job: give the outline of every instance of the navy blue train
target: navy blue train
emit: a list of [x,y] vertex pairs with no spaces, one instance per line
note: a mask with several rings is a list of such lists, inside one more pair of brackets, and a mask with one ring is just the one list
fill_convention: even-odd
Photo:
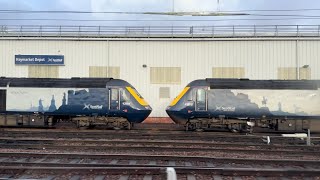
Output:
[[108,78],[80,78],[62,79],[40,78],[8,78],[2,77],[0,80],[0,126],[53,126],[60,122],[68,121],[73,122],[79,127],[102,125],[118,129],[130,129],[134,123],[140,123],[148,117],[152,110],[149,105],[135,89],[134,87],[124,80]]
[[[267,128],[280,131],[303,131],[309,128],[320,129],[315,124],[320,121],[309,121],[312,120],[320,120],[320,81],[306,80],[259,80],[237,79],[203,79],[201,80],[196,80],[188,84],[166,109],[167,114],[171,117],[174,122],[185,125],[186,130],[201,130],[215,128],[228,129],[232,131],[251,131],[255,127]],[[309,122],[316,122],[313,125]]]

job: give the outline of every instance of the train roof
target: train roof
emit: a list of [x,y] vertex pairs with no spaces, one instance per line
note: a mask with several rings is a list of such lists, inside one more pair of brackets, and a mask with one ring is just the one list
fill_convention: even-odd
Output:
[[125,81],[120,79],[106,78],[72,78],[68,79],[56,78],[14,78],[0,77],[0,87],[32,87],[51,88],[55,87],[60,88],[104,88],[107,86],[128,86],[132,87],[129,83]]
[[260,80],[238,79],[222,79],[208,78],[206,79],[201,79],[193,81],[186,86],[188,86],[192,87],[193,86],[208,86],[212,89],[298,89],[304,89],[308,90],[308,89],[312,90],[320,88],[320,80]]

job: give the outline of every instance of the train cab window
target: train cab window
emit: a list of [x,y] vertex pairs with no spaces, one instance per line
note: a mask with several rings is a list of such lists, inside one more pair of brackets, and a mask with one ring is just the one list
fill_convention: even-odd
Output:
[[186,99],[189,101],[193,101],[194,98],[193,97],[194,92],[192,89],[191,91],[189,90],[190,91],[186,93]]
[[198,89],[196,92],[196,111],[206,111],[207,107],[206,100],[206,90],[204,89]]
[[125,89],[121,89],[120,93],[121,91],[121,96],[123,101],[128,102],[130,101],[130,96],[129,92]]
[[134,92],[142,99],[144,99],[137,91],[137,90],[133,88]]

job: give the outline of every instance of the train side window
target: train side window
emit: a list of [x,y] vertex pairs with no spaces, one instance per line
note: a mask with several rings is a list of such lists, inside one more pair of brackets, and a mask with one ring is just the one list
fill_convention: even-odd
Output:
[[196,111],[206,111],[207,109],[206,93],[206,90],[204,89],[198,89],[196,92]]
[[117,101],[119,96],[118,92],[119,93],[120,92],[116,89],[112,89],[111,94],[111,100],[113,101]]

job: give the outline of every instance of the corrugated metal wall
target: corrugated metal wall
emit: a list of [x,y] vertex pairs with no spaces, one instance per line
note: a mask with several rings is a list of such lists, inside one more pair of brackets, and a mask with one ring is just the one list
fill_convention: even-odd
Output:
[[[251,40],[187,41],[166,40],[156,41],[152,40],[136,41],[115,40],[107,41],[100,41],[34,40],[0,40],[0,76],[15,77],[27,77],[35,72],[29,72],[31,68],[27,66],[17,65],[14,64],[14,56],[19,54],[34,55],[65,55],[65,66],[59,66],[59,77],[89,77],[91,68],[91,75],[94,76],[101,74],[105,75],[106,70],[102,72],[95,72],[94,69],[98,67],[116,67],[116,72],[111,74],[120,74],[120,78],[129,81],[151,105],[154,110],[151,116],[156,117],[162,117],[166,116],[165,109],[169,103],[190,81],[201,78],[211,77],[220,73],[212,72],[217,68],[224,69],[241,68],[241,73],[233,73],[252,79],[273,79],[297,76],[297,72],[285,76],[286,72],[279,72],[279,69],[297,67],[301,72],[300,77],[307,77],[313,79],[320,79],[320,50],[320,41],[294,40]],[[172,81],[166,83],[160,80],[158,84],[151,81],[151,68],[159,68],[166,67],[163,69],[170,71],[170,67],[173,69],[180,68],[181,79],[174,77]],[[301,70],[304,65],[308,65],[308,70]],[[180,71],[173,71],[174,76],[178,76]],[[153,71],[154,75],[161,74],[158,70]],[[160,89],[166,89],[166,94],[162,91],[160,96]],[[162,77],[152,77],[157,80]],[[169,97],[167,94],[169,90]]]

